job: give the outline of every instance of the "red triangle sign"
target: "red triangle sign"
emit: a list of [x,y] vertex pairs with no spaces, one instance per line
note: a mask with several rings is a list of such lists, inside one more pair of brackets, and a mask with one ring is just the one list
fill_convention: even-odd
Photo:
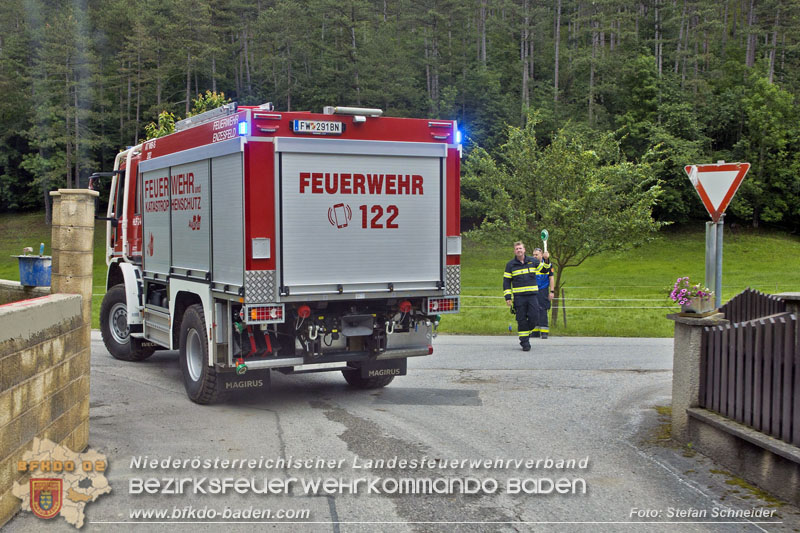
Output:
[[719,164],[696,165],[685,165],[685,170],[713,221],[717,222],[726,209],[748,171],[750,167],[750,163],[717,163]]

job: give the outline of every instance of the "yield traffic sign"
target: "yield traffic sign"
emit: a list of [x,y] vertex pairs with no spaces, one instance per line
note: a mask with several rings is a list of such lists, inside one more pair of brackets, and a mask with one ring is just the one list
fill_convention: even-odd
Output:
[[748,171],[750,167],[750,163],[720,163],[716,164],[696,165],[688,165],[684,167],[689,178],[696,189],[704,205],[711,216],[713,221],[717,222],[726,209]]

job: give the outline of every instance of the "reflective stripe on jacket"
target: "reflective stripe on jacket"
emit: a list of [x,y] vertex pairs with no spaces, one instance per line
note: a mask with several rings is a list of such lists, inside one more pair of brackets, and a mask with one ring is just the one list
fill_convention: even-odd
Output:
[[522,263],[515,257],[507,263],[503,277],[503,293],[506,300],[511,299],[513,294],[526,293],[535,293],[538,289],[537,278],[538,269],[541,263],[534,258],[526,255]]

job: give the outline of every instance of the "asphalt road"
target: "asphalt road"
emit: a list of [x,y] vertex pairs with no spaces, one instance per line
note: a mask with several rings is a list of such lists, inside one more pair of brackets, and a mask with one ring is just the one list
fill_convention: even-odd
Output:
[[[667,429],[655,407],[670,405],[672,339],[556,338],[535,341],[533,352],[522,353],[513,337],[439,336],[434,355],[410,360],[408,375],[377,391],[358,391],[348,388],[339,372],[273,377],[271,391],[210,406],[195,405],[185,397],[176,352],[159,352],[143,363],[124,363],[111,358],[93,331],[90,446],[107,455],[110,465],[107,476],[114,491],[87,506],[85,531],[221,530],[316,531],[639,531],[800,531],[800,513],[790,506],[779,507],[771,518],[746,520],[714,517],[735,509],[762,509],[769,503],[728,482],[732,479],[708,459],[659,439]],[[135,468],[134,461],[147,459],[292,459],[333,462],[333,468],[308,465],[245,468]],[[192,494],[192,483],[202,478],[253,478],[257,487],[266,479],[275,480],[274,493],[289,485],[288,492],[273,494]],[[131,494],[137,479],[191,478],[182,494]],[[46,523],[24,512],[3,528],[9,532],[74,530],[60,518]],[[262,509],[309,512],[308,519],[245,521],[233,512]],[[546,488],[548,480],[567,479],[578,491],[564,494],[514,493],[514,479],[525,480],[527,489]],[[440,494],[391,494],[401,480],[435,479]],[[170,518],[145,525],[131,515],[141,509],[164,510]],[[331,493],[303,489],[303,481],[332,477]],[[418,468],[369,464],[369,460],[436,461]],[[478,494],[461,494],[458,483],[467,479],[480,484]],[[576,467],[560,469],[546,461],[578,460]],[[469,467],[472,460],[504,461],[504,465]],[[199,518],[203,509],[221,513],[212,520]],[[514,462],[531,460],[533,467],[518,467]],[[381,478],[373,491],[367,481]],[[358,478],[358,493],[348,490]]]

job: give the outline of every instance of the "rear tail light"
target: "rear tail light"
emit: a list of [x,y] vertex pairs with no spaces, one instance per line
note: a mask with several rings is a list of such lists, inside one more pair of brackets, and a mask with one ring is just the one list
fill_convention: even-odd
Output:
[[429,298],[426,306],[427,314],[430,315],[450,313],[455,313],[459,312],[460,306],[460,297],[445,297],[441,298]]
[[280,323],[284,322],[284,305],[251,306],[247,306],[244,313],[245,321],[250,324]]

